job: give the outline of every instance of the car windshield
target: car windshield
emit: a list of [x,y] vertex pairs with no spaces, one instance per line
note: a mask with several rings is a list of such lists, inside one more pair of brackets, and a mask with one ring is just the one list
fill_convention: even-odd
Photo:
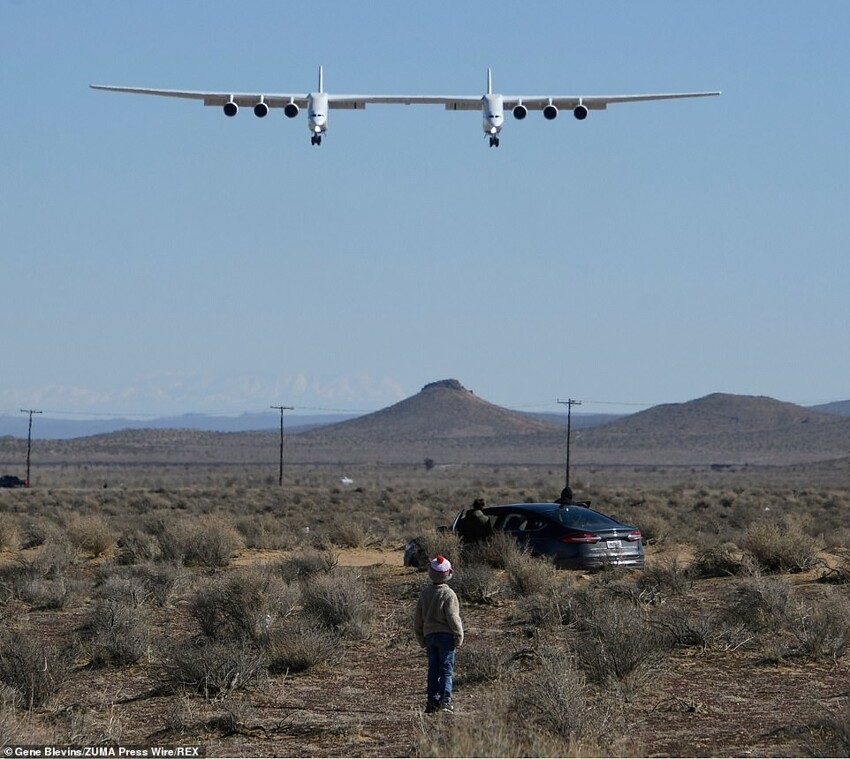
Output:
[[609,530],[619,527],[620,523],[603,514],[584,507],[568,505],[548,513],[551,518],[570,528],[589,530]]

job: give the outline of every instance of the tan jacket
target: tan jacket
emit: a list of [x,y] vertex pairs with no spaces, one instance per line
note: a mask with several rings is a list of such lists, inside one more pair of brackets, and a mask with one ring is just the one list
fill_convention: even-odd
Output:
[[444,632],[454,634],[456,648],[463,644],[464,634],[463,626],[459,611],[459,601],[454,591],[447,584],[432,584],[422,589],[417,603],[414,620],[414,632],[419,645],[425,647],[425,637],[431,633]]

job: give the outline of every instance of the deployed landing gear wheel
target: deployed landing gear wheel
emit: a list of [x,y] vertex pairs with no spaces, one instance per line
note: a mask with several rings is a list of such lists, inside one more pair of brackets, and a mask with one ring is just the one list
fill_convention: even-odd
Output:
[[314,145],[321,145],[322,138],[321,135],[315,135],[315,134],[311,136],[311,144]]
[[492,147],[498,147],[500,143],[499,138],[500,137],[495,136],[491,136],[489,140],[489,146]]

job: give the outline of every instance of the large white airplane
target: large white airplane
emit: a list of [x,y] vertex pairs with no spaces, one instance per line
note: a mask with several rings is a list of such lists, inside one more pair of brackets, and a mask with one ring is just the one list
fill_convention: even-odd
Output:
[[328,127],[328,109],[363,109],[369,104],[402,104],[406,105],[429,104],[443,105],[447,110],[481,110],[483,118],[483,130],[491,147],[498,147],[503,126],[505,108],[510,109],[516,119],[523,120],[530,110],[541,111],[547,120],[554,120],[562,109],[571,109],[576,120],[585,120],[590,110],[605,110],[609,104],[713,96],[720,95],[720,91],[600,96],[509,96],[492,92],[492,75],[489,68],[487,75],[487,92],[483,95],[461,96],[439,95],[346,95],[325,93],[323,83],[323,71],[320,65],[317,91],[306,94],[279,94],[192,91],[104,85],[90,85],[92,89],[200,100],[207,106],[220,106],[228,117],[235,116],[240,107],[251,107],[256,117],[264,118],[272,108],[282,108],[286,117],[295,118],[304,107],[307,111],[307,125],[311,135],[311,144],[320,145]]

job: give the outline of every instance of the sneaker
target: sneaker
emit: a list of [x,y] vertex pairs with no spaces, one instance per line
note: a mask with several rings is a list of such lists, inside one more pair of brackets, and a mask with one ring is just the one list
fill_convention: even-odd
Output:
[[425,710],[425,714],[434,713],[440,710],[440,703],[435,701],[431,701],[429,700],[426,704]]
[[452,703],[449,701],[442,701],[439,706],[439,710],[442,712],[452,713],[454,711]]

